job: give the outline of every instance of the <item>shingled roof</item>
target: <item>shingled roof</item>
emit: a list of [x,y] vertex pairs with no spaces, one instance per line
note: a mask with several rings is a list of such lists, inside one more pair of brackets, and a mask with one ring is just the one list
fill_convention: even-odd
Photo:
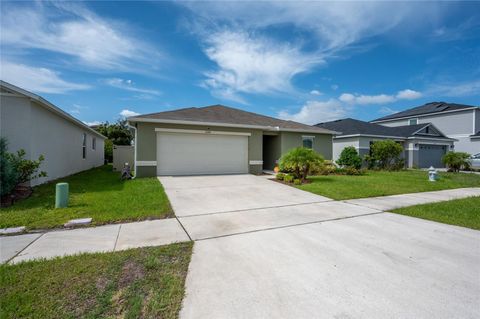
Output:
[[[412,136],[422,136],[422,133],[415,134],[421,129],[431,124],[422,124],[391,127],[381,125],[349,118],[344,119],[328,122],[316,124],[315,126],[331,130],[337,131],[342,133],[337,135],[338,137],[352,135],[360,135],[377,136],[399,138],[405,139]],[[438,133],[441,135],[434,138],[442,138],[449,139],[440,132]]]
[[426,114],[444,112],[458,110],[476,108],[476,106],[466,105],[453,103],[439,102],[431,102],[426,104],[403,111],[376,119],[372,121],[373,123],[378,122],[400,118],[410,117],[422,115]]
[[196,124],[200,125],[205,124],[222,126],[222,124],[233,125],[239,127],[257,127],[260,129],[286,131],[302,131],[316,133],[335,134],[336,132],[323,128],[308,125],[292,121],[278,119],[221,105],[214,105],[203,107],[193,107],[135,116],[127,118],[131,122],[163,122],[165,123],[180,122],[188,124]]

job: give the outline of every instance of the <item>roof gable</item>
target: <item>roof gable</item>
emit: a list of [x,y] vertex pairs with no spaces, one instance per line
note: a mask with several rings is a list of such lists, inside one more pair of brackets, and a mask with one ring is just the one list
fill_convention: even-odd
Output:
[[238,126],[252,127],[252,126],[266,129],[271,128],[286,131],[307,131],[328,134],[332,134],[336,133],[329,130],[292,121],[284,120],[250,112],[222,105],[213,105],[204,107],[193,107],[136,116],[128,118],[129,121],[134,122],[150,121],[159,122],[172,122],[176,121],[183,122],[188,122],[193,124],[197,124],[207,123],[211,125],[215,124],[219,126],[226,124]]
[[446,112],[477,108],[477,106],[466,105],[462,104],[451,103],[441,102],[431,102],[426,104],[393,114],[389,115],[376,119],[370,122],[376,122],[412,117],[419,116],[429,114]]
[[320,123],[315,126],[317,126],[341,132],[338,136],[360,135],[369,136],[378,136],[392,138],[399,138],[404,139],[412,137],[448,138],[431,123],[423,124],[399,126],[395,127],[390,127],[358,120],[348,118],[346,119],[338,120],[324,123]]

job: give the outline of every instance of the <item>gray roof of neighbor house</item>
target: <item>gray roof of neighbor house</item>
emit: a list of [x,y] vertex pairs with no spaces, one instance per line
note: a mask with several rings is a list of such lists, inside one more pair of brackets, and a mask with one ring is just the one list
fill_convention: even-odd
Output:
[[399,118],[411,117],[416,116],[434,113],[444,112],[457,110],[477,108],[477,106],[466,105],[453,103],[439,102],[431,102],[426,104],[393,114],[382,117],[371,121],[372,122],[391,120]]
[[4,81],[0,79],[0,91],[3,93],[14,94],[24,96],[36,102],[41,106],[63,118],[71,123],[81,127],[102,138],[106,139],[106,137],[87,125],[51,103],[40,96],[26,90]]
[[203,107],[193,107],[135,116],[127,118],[129,122],[148,122],[171,123],[198,125],[227,126],[253,128],[268,130],[309,132],[314,133],[333,134],[338,133],[327,129],[308,125],[292,121],[278,119],[221,105],[214,105]]
[[[380,136],[385,137],[400,138],[404,139],[413,136],[422,136],[422,133],[416,133],[426,126],[434,126],[429,123],[425,124],[409,125],[404,126],[390,127],[349,118],[328,122],[316,124],[319,127],[341,132],[338,136],[360,135],[371,136]],[[435,136],[435,138],[450,139],[437,130],[440,136]]]

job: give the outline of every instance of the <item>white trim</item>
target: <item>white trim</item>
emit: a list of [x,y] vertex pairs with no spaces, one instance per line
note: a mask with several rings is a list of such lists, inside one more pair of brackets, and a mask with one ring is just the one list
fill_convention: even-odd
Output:
[[[424,114],[414,115],[416,117],[425,117],[429,116],[434,115],[449,113],[467,111],[472,110],[472,108],[471,107],[467,107],[469,108],[465,108],[456,110],[445,111],[432,113],[428,113]],[[369,122],[371,123],[375,123],[390,122],[402,120],[412,118],[408,116],[405,116],[403,117],[394,118],[382,120],[376,120]],[[474,110],[479,108],[480,107],[474,106],[473,109]]]
[[470,134],[451,134],[447,136],[449,137],[453,137],[451,138],[456,137],[460,138],[463,137],[469,137],[472,135]]
[[302,139],[314,139],[315,137],[316,136],[312,136],[302,135]]
[[263,165],[263,160],[250,160],[249,163],[249,165]]
[[476,134],[476,126],[475,128],[476,120],[476,111],[477,110],[473,109],[473,118],[472,127],[473,133],[471,134]]
[[358,137],[371,137],[384,138],[401,140],[405,140],[407,138],[403,137],[394,136],[378,135],[359,134],[352,134],[350,135],[336,136],[335,139],[345,138]]
[[413,136],[406,139],[411,140],[429,140],[446,141],[444,140],[451,141],[458,141],[458,140],[451,138],[435,138],[419,136]]
[[299,132],[321,134],[326,134],[330,135],[339,134],[340,132],[333,131],[325,129],[318,128],[318,130],[312,129],[313,130],[303,129],[291,129],[269,126],[252,125],[242,124],[238,124],[215,122],[188,121],[180,120],[155,119],[138,117],[137,117],[128,118],[128,122],[141,122],[154,123],[177,124],[188,125],[205,126],[228,127],[259,129],[269,131],[274,131]]
[[137,174],[137,129],[135,126],[131,126],[127,121],[127,126],[133,129],[134,131],[134,177],[132,178],[136,178]]
[[251,136],[251,133],[247,132],[236,132],[220,131],[200,130],[180,129],[160,128],[155,128],[156,133],[157,132],[178,133],[203,134],[220,135],[226,135],[247,136]]
[[136,166],[157,166],[157,161],[136,161]]

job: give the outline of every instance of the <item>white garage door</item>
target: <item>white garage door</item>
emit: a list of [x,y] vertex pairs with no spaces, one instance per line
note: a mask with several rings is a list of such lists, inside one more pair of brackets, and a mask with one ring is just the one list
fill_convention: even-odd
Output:
[[237,135],[186,133],[157,132],[157,175],[188,175],[221,174],[248,173],[248,136],[242,135]]

